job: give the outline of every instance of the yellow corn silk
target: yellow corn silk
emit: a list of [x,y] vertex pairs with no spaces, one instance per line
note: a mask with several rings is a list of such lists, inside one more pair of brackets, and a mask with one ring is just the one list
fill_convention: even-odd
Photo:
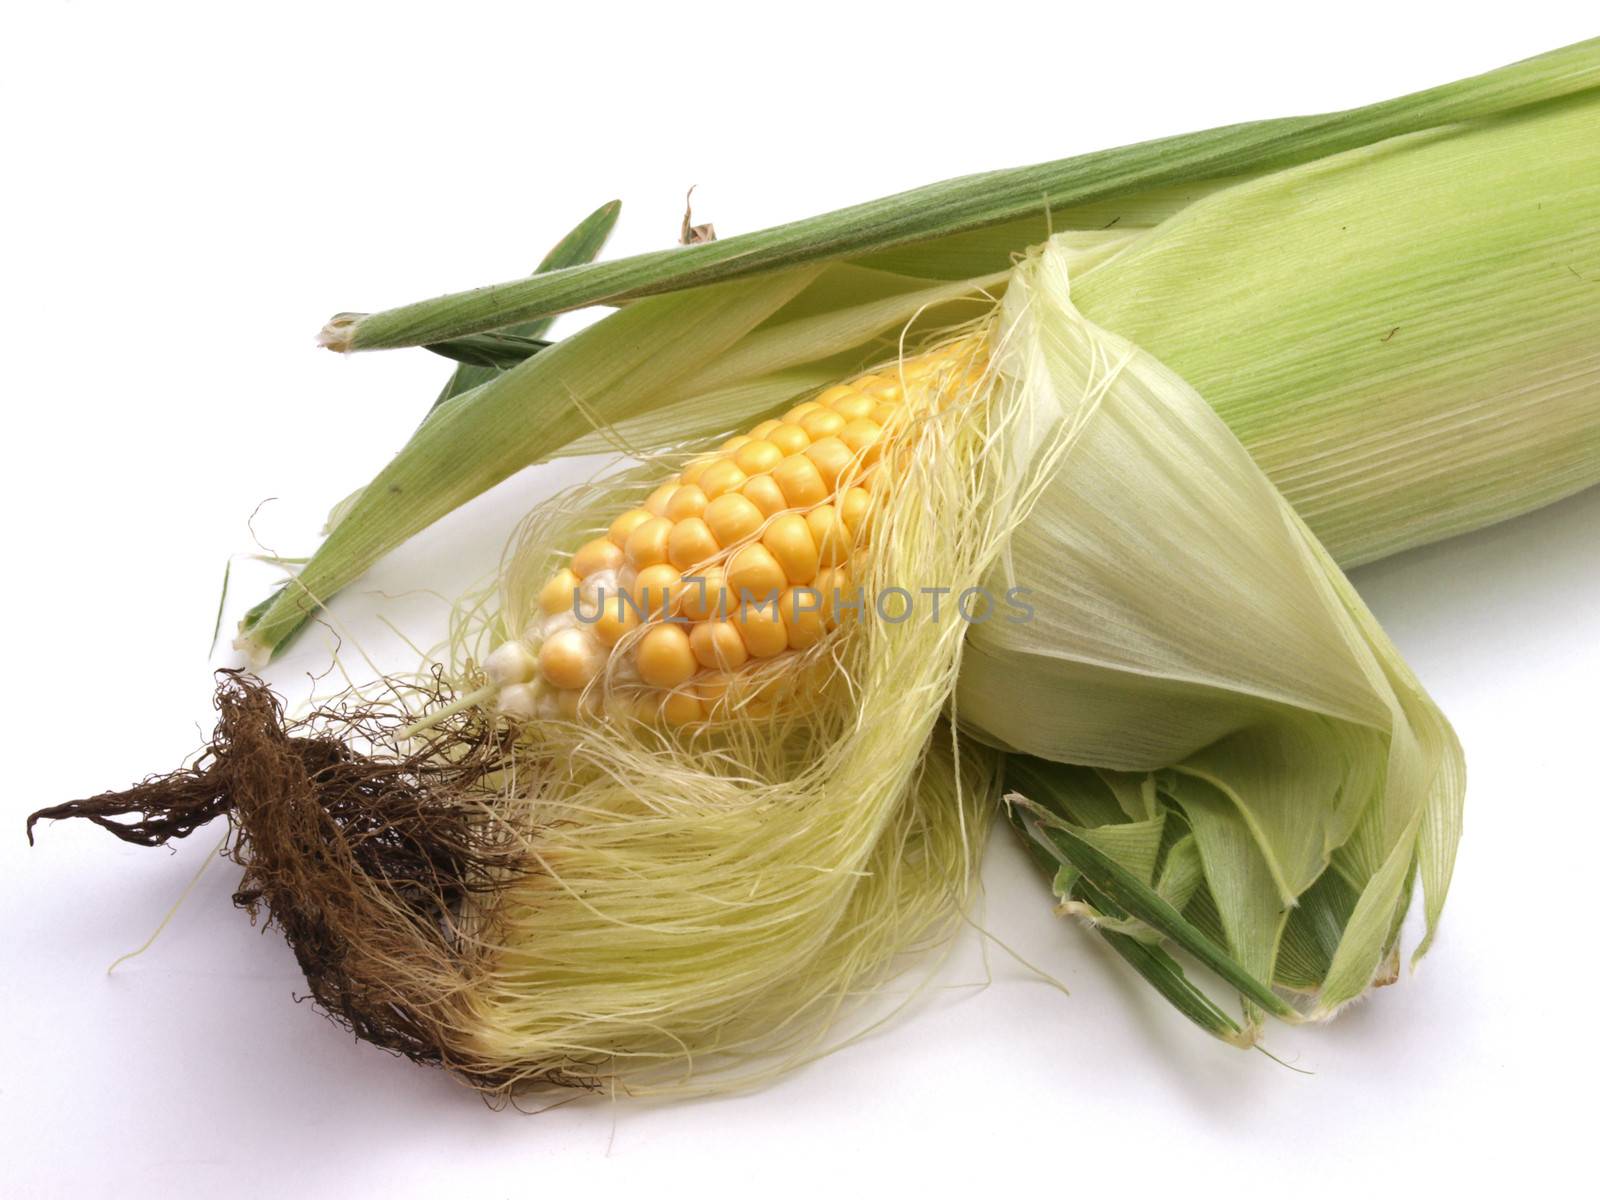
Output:
[[986,372],[987,326],[821,393],[693,461],[665,483],[630,476],[545,504],[520,531],[502,575],[500,607],[483,629],[486,674],[499,688],[494,710],[519,732],[496,813],[523,840],[529,868],[460,913],[466,943],[478,948],[451,1008],[449,1059],[470,1075],[506,1080],[614,1080],[633,1092],[706,1090],[774,1071],[825,1048],[820,1039],[842,1006],[901,965],[906,951],[948,944],[968,903],[998,794],[998,756],[981,746],[959,744],[945,717],[964,637],[959,620],[876,620],[868,598],[934,578],[958,589],[977,586],[1006,536],[1001,418]]

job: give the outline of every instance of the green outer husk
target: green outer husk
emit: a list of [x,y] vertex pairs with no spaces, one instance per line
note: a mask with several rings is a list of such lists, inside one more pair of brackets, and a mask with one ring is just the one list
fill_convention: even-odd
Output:
[[1600,92],[1592,91],[1490,122],[1412,135],[1248,181],[1195,202],[1103,267],[1079,275],[1073,297],[1087,316],[1147,350],[1190,383],[1221,416],[1341,565],[1351,566],[1526,512],[1600,481],[1600,315],[1595,281],[1600,269]]
[[958,178],[770,229],[694,246],[656,252],[457,293],[372,314],[340,314],[323,330],[322,344],[340,352],[416,345],[490,330],[592,304],[611,303],[910,244],[1182,181],[1275,170],[1415,131],[1492,116],[1600,85],[1600,39],[1593,39],[1483,74],[1379,103],[1330,114],[1252,122],[1170,137],[1037,165]]
[[409,535],[429,525],[524,466],[578,439],[598,423],[613,423],[733,345],[802,290],[820,268],[801,268],[775,277],[729,283],[714,288],[659,297],[636,304],[538,354],[441,408],[417,430],[405,448],[364,490],[303,570],[279,591],[264,612],[251,611],[235,644],[255,663],[268,661],[328,598]]
[[538,352],[549,348],[552,343],[546,340],[503,333],[475,334],[430,344],[425,348],[433,353],[466,366],[486,367],[498,371],[518,365]]
[[[621,210],[621,200],[611,200],[594,210],[552,247],[534,270],[535,276],[591,263],[598,257],[613,230]],[[502,370],[515,365],[522,358],[510,357],[504,345],[458,347],[456,349],[480,350],[480,358],[457,358],[461,363],[433,404],[429,415],[442,404],[491,380]],[[548,331],[555,318],[551,316],[510,327],[500,332],[515,338],[538,342]],[[446,344],[427,347],[449,357]],[[483,351],[500,350],[498,355]]]
[[[1101,924],[1095,929],[1107,944],[1181,1014],[1205,1032],[1234,1046],[1252,1045],[1253,1035],[1189,980],[1181,965],[1161,946]],[[1064,856],[1042,831],[1037,837],[1024,823],[1025,806],[1014,801],[1003,806],[1029,858],[1048,879],[1059,874]],[[1075,881],[1075,892],[1112,920],[1128,919],[1129,914],[1080,875]],[[1047,764],[1013,755],[1005,757],[1006,779],[1012,779],[1013,763]]]
[[[453,506],[485,490],[520,467],[583,448],[600,449],[589,423],[615,426],[639,445],[660,445],[659,432],[669,420],[679,442],[708,438],[746,422],[883,355],[892,346],[886,326],[872,340],[863,315],[882,310],[885,298],[918,287],[931,299],[943,293],[929,289],[935,281],[966,278],[973,269],[1003,269],[1009,254],[1045,233],[1046,217],[1040,213],[907,249],[877,252],[866,259],[894,273],[837,263],[815,278],[796,305],[802,319],[754,315],[749,337],[706,341],[695,327],[701,298],[711,312],[724,284],[683,293],[682,336],[694,345],[693,356],[674,345],[675,373],[670,379],[642,358],[629,395],[598,398],[566,385],[561,349],[537,355],[460,398],[454,439],[412,442],[382,474],[383,487],[363,498],[357,525],[342,527],[354,504],[341,505],[337,525],[300,577],[264,608],[253,609],[241,626],[243,647],[258,659],[278,652],[314,609],[358,576],[369,564],[447,510],[419,479],[447,481]],[[1129,294],[1175,294],[1194,285],[1170,254],[1142,253],[1137,246],[1111,246],[1115,260],[1085,277],[1085,310],[1117,329],[1127,315],[1132,335],[1187,375],[1194,374],[1209,400],[1216,391],[1223,414],[1297,504],[1312,505],[1316,532],[1329,540],[1339,560],[1348,563],[1510,516],[1582,485],[1581,471],[1568,471],[1556,485],[1544,486],[1544,475],[1518,465],[1543,453],[1537,422],[1523,420],[1461,425],[1461,438],[1481,429],[1485,433],[1464,450],[1471,468],[1458,474],[1489,477],[1490,482],[1447,482],[1463,508],[1429,512],[1424,503],[1362,505],[1361,453],[1374,442],[1350,430],[1364,428],[1364,415],[1353,422],[1343,395],[1322,406],[1284,400],[1298,360],[1326,344],[1298,332],[1275,347],[1249,348],[1251,369],[1262,375],[1262,386],[1238,395],[1240,374],[1229,367],[1225,350],[1239,348],[1239,338],[1209,329],[1198,339],[1190,333],[1192,305],[1163,326],[1160,311],[1125,314],[1111,310]],[[1178,240],[1165,232],[1177,222],[1190,231],[1201,226],[1204,212],[1227,211],[1248,188],[1257,196],[1284,173],[1227,185],[1215,179],[1170,180],[1165,187],[1078,212],[1098,226],[1125,216],[1110,235],[1148,240],[1152,247]],[[1600,42],[1590,42],[1488,76],[1422,96],[1454,95],[1457,108],[1471,100],[1482,109],[1490,96],[1518,106],[1536,96],[1595,84]],[[1417,340],[1414,320],[1393,343],[1380,343],[1373,313],[1360,311],[1361,290],[1325,297],[1384,358],[1360,360],[1359,377],[1381,383],[1384,371],[1430,343]],[[589,347],[589,355],[632,354],[633,308],[657,312],[667,297],[652,297],[611,316],[572,339]],[[1241,287],[1239,271],[1252,269],[1250,232],[1258,225],[1247,224],[1218,245],[1212,266],[1199,275]],[[802,327],[833,321],[859,326],[865,339],[848,352],[839,338],[823,343]],[[1411,377],[1449,361],[1447,346],[1409,364]],[[1591,434],[1569,428],[1562,435],[1560,453],[1571,459]],[[1399,429],[1410,453],[1431,443],[1417,433],[1436,421]],[[1339,477],[1322,468],[1347,443],[1352,462]],[[1526,278],[1515,280],[1533,340],[1541,318],[1527,306]],[[1271,250],[1275,228],[1268,214],[1257,214],[1263,248]],[[748,362],[759,344],[784,370]],[[1316,442],[1303,467],[1293,459],[1294,445]],[[1513,502],[1496,504],[1497,487],[1519,488]],[[1569,403],[1569,427],[1586,420],[1586,410]],[[1408,469],[1401,482],[1415,492],[1423,473]],[[1492,473],[1478,470],[1480,455],[1502,459]],[[1554,284],[1569,289],[1583,281],[1564,273]],[[1054,210],[1047,219],[1060,229],[1070,215]],[[1260,292],[1265,282],[1250,276],[1242,290]],[[1332,505],[1325,515],[1314,510],[1324,492]],[[785,273],[760,277],[782,287]],[[1108,281],[1127,279],[1119,293]],[[1490,340],[1473,333],[1480,350]]]

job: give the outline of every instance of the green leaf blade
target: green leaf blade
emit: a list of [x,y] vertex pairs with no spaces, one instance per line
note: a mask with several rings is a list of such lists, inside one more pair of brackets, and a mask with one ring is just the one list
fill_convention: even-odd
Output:
[[1252,122],[1165,138],[1038,165],[972,175],[927,186],[759,232],[602,263],[571,267],[535,277],[454,294],[373,314],[342,314],[323,331],[323,345],[342,352],[407,346],[501,328],[598,303],[612,303],[772,271],[802,263],[838,259],[988,227],[1046,211],[1058,213],[1094,201],[1184,182],[1276,169],[1411,132],[1486,117],[1600,86],[1600,38],[1480,75],[1372,105],[1329,114]]

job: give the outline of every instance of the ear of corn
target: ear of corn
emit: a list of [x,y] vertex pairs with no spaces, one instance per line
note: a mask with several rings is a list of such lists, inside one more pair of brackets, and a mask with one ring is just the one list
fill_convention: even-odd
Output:
[[[1582,290],[1596,248],[1594,102],[1600,47],[1593,44],[1352,115],[1232,129],[991,181],[989,206],[971,180],[922,196],[933,216],[850,219],[662,257],[574,270],[485,293],[504,319],[697,284],[639,301],[453,401],[379,477],[290,591],[249,619],[245,646],[270,655],[310,610],[392,545],[524,464],[593,443],[595,425],[653,458],[715,438],[715,447],[674,477],[653,465],[539,509],[517,539],[496,599],[458,630],[458,675],[520,731],[491,812],[514,829],[533,868],[463,914],[463,974],[427,1003],[449,1012],[447,1058],[490,1078],[619,1078],[694,1089],[693,1063],[781,1042],[803,1055],[818,1023],[904,949],[948,934],[966,893],[1000,759],[980,741],[1020,757],[1018,805],[1066,908],[1098,921],[1130,963],[1212,1031],[1247,1042],[1260,1015],[1326,1017],[1396,966],[1399,924],[1419,881],[1431,938],[1460,830],[1461,764],[1452,734],[1317,540],[1351,561],[1507,515],[1593,480],[1597,364]],[[689,571],[739,573],[781,593],[839,569],[871,599],[887,587],[1029,588],[1031,623],[883,622],[730,621],[672,591]],[[1147,223],[1058,236],[1002,277],[988,273],[1007,238],[1037,228],[1039,197],[1017,198],[1044,178],[1064,205],[1144,195]],[[459,297],[346,326],[355,345],[481,333],[484,298]],[[1238,1023],[1182,978],[1161,939],[1197,955],[1245,998]],[[920,347],[971,338],[952,353],[993,364],[981,378],[927,369]],[[611,614],[598,581],[648,597],[651,570],[670,611]],[[1510,203],[1478,179],[1499,175],[1527,191]],[[1560,465],[1550,480],[1525,480],[1542,454]],[[844,427],[869,418],[878,432],[851,445]],[[828,567],[826,526],[851,535]],[[1333,235],[1338,220],[1365,234],[1355,249]],[[894,386],[906,421],[876,412]]]
[[816,652],[841,622],[862,618],[867,600],[856,583],[876,511],[907,466],[902,442],[917,439],[919,425],[939,419],[938,404],[975,389],[985,370],[983,341],[973,337],[903,360],[892,372],[857,377],[754,427],[692,462],[578,548],[530,594],[512,594],[499,620],[522,634],[498,645],[485,664],[501,712],[519,720],[575,718],[582,712],[626,721],[642,717],[680,725],[714,723],[808,701],[807,692],[825,685],[827,673],[799,668],[828,665]]

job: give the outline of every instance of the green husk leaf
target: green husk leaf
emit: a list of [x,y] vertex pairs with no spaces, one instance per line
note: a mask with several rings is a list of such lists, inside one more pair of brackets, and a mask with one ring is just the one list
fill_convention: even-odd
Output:
[[1107,944],[1180,1013],[1204,1031],[1232,1045],[1246,1048],[1254,1044],[1254,1031],[1245,1029],[1188,980],[1182,968],[1174,958],[1161,947],[1109,929],[1099,931]]
[[[977,624],[969,633],[956,706],[970,728],[1005,748],[1110,772],[1155,773],[1160,794],[1186,816],[1230,959],[1253,978],[1272,981],[1287,913],[1347,845],[1364,847],[1354,867],[1367,877],[1316,1001],[1319,1016],[1332,1011],[1370,983],[1389,949],[1387,939],[1425,810],[1435,814],[1437,867],[1423,865],[1424,889],[1441,901],[1463,793],[1459,750],[1446,724],[1323,549],[1195,390],[1140,348],[1090,322],[1069,300],[1068,251],[1052,244],[1023,264],[1009,286],[999,341],[1001,374],[1040,431],[1037,445],[1054,446],[1053,421],[1073,431],[1063,460],[1037,463],[1026,439],[1011,447],[1018,473],[1041,472],[1043,492],[987,587],[994,594],[1025,588],[1034,613],[1030,621]],[[1144,796],[1125,781],[1117,808],[1124,821],[1143,817]]]
[[[1108,896],[1094,887],[1075,866],[1061,861],[1061,854],[1052,846],[1028,836],[1021,823],[1021,807],[1007,804],[1006,811],[1015,826],[1023,832],[1023,846],[1030,858],[1052,879],[1052,892],[1061,904],[1077,904],[1093,910],[1103,918],[1090,926],[1109,946],[1189,1020],[1208,1033],[1236,1046],[1250,1045],[1254,1037],[1189,981],[1180,965],[1163,949],[1149,940],[1111,928],[1107,921],[1125,922],[1132,919]],[[1063,808],[1082,788],[1039,789],[1040,795],[1050,793],[1046,803]],[[1008,755],[1006,770],[1009,778],[1015,766],[1024,778],[1030,769],[1026,759]],[[1055,773],[1056,782],[1073,776],[1071,771],[1052,764],[1045,768]]]
[[[514,326],[500,333],[479,335],[436,343],[425,348],[460,363],[423,418],[424,423],[445,403],[484,384],[551,344],[543,337],[553,323],[553,317]],[[546,255],[535,270],[535,274],[591,262],[602,251],[620,213],[621,202],[614,199],[596,209],[565,235]],[[330,533],[354,508],[364,489],[357,489],[330,509],[323,533]]]
[[1153,882],[1165,824],[1165,813],[1155,819],[1151,820],[1081,828],[1079,834],[1083,840],[1108,857],[1147,886]]
[[[724,355],[675,384],[650,408],[576,440],[564,453],[596,452],[621,446],[649,447],[699,441],[753,424],[805,392],[810,392],[899,353],[901,339],[914,346],[923,332],[980,316],[1003,290],[1009,273],[930,285],[927,281],[843,264],[823,266],[815,281],[781,310]],[[1105,255],[1128,240],[1122,236],[1094,238],[1093,254]]]
[[[1170,190],[1111,229],[1087,233],[1075,269],[1083,312],[1172,361],[1217,409],[1342,562],[1357,561],[1507,516],[1600,480],[1600,317],[1589,296],[1600,267],[1600,150],[1591,134],[1600,94],[1590,94],[1504,119],[1402,138],[1261,178]],[[748,423],[894,350],[893,326],[846,350],[850,324],[877,303],[886,314],[919,289],[932,293],[965,268],[1003,263],[1003,240],[1037,231],[1036,218],[876,255],[877,268],[836,264],[726,362],[566,448],[570,453],[695,441]],[[926,315],[956,315],[960,299]],[[830,327],[845,333],[830,341],[818,335]],[[1400,309],[1405,328],[1390,338]]]
[[[1110,907],[1140,920],[1176,943],[1243,995],[1284,1020],[1297,1021],[1300,1015],[1266,985],[1222,950],[1146,884],[1084,839],[1082,831],[1051,815],[1044,803],[1033,801],[1032,794],[1049,795],[1049,776],[1043,772],[1024,770],[1021,785],[1031,791],[1007,796],[1025,833],[1060,862],[1072,865],[1102,897],[1096,908]],[[1007,779],[1015,778],[1008,762]]]
[[1600,202],[1600,93],[1590,93],[1497,120],[1385,142],[1240,184],[1199,200],[1096,270],[1078,273],[1074,300],[1087,317],[1144,348],[1189,382],[1222,417],[1335,559],[1347,567],[1517,515],[1600,481]]
[[[722,436],[852,372],[897,354],[901,340],[982,314],[1005,285],[1006,274],[955,282],[933,282],[845,264],[804,269],[783,286],[782,299],[744,334],[703,354],[682,375],[667,377],[649,363],[627,381],[639,390],[635,395],[611,394],[523,432],[520,443],[500,442],[502,451],[522,455],[518,468],[559,455],[613,452],[641,453]],[[448,478],[456,506],[500,480],[507,457],[495,471],[477,471],[476,439],[489,435],[476,420],[456,428],[449,441],[430,442],[426,453],[473,467]],[[343,503],[329,519],[329,539],[315,556],[312,578],[335,579],[339,588],[354,578],[351,553],[336,535],[365,489]],[[389,493],[380,510],[394,521],[384,526],[380,554],[420,527],[401,522],[400,515],[426,511],[415,493]],[[1134,239],[1131,233],[1077,235],[1072,244],[1085,261],[1102,262]],[[610,329],[621,343],[631,337],[628,323],[617,329],[618,313],[577,336],[586,339],[608,336],[592,331]],[[553,394],[562,388],[560,365],[538,385]],[[417,461],[416,436],[395,464]],[[485,386],[451,406],[480,405]],[[304,610],[308,595],[283,600]],[[506,413],[500,419],[513,423],[522,418]],[[282,637],[270,649],[287,644]]]
[[1300,897],[1286,924],[1280,945],[1275,978],[1280,985],[1303,991],[1314,991],[1326,977],[1357,898],[1357,893],[1337,871],[1327,871]]
[[504,333],[490,333],[473,335],[430,344],[425,348],[434,353],[465,365],[492,368],[499,371],[516,365],[551,345],[547,340]]
[[[611,200],[600,206],[576,225],[548,252],[535,269],[536,275],[590,263],[599,256],[620,215],[621,200]],[[516,363],[512,362],[474,362],[462,360],[463,365],[456,370],[433,404],[433,408],[490,380],[500,370]],[[511,326],[503,332],[515,338],[541,340],[553,322],[552,316]],[[437,345],[428,347],[440,352]]]
[[820,268],[802,268],[782,274],[657,298],[629,307],[563,341],[440,409],[365,490],[305,567],[263,613],[243,625],[237,645],[255,661],[268,660],[320,604],[400,542],[528,464],[548,456],[600,423],[648,408],[678,380],[723,353],[805,287]]
[[1204,881],[1203,867],[1196,841],[1191,833],[1179,839],[1168,851],[1156,887],[1158,894],[1181,913]]
[[321,339],[331,349],[347,351],[414,345],[486,331],[590,304],[611,303],[816,262],[870,253],[1163,187],[1281,168],[1407,133],[1499,114],[1577,92],[1600,83],[1600,41],[1589,41],[1478,76],[1384,102],[1332,114],[1254,122],[1177,136],[1039,165],[954,179],[761,232],[571,269],[451,295],[374,314],[342,314],[327,325]]

